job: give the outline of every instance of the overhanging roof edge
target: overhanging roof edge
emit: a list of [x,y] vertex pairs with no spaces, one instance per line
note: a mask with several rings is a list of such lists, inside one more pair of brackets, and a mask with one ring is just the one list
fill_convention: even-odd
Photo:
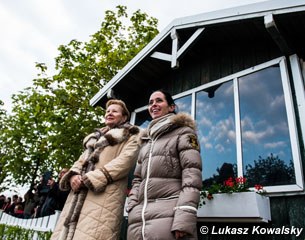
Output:
[[151,50],[171,32],[172,24],[170,24],[162,31],[152,40],[129,62],[105,85],[90,101],[90,105],[94,106],[99,102],[101,98],[107,94],[108,90],[115,86],[117,82],[121,79],[135,66],[148,54]]
[[213,23],[224,22],[241,19],[257,17],[265,15],[271,12],[275,14],[279,14],[296,11],[301,11],[305,10],[305,4],[304,0],[289,0],[291,1],[283,0],[272,0],[256,3],[218,10],[217,11],[207,12],[195,15],[188,16],[176,19],[172,22],[173,26],[179,29],[187,28],[191,26],[201,26],[204,24],[208,25]]
[[241,19],[257,17],[262,16],[268,13],[272,12],[275,14],[297,11],[301,11],[305,10],[305,5],[304,0],[290,0],[289,2],[286,0],[272,0],[268,1],[250,4],[237,7],[224,9],[210,12],[207,12],[191,16],[183,17],[175,19],[149,43],[127,64],[90,100],[90,105],[95,106],[107,94],[108,90],[112,88],[145,57],[165,38],[168,36],[173,28],[181,29],[190,27],[208,25],[214,23],[224,22]]

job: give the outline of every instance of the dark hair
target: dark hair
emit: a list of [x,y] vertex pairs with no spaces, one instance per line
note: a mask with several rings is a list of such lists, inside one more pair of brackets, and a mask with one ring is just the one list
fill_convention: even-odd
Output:
[[[152,93],[159,92],[160,92],[164,95],[167,102],[169,106],[175,106],[176,109],[177,107],[177,106],[174,101],[170,93],[161,89],[155,91]],[[173,113],[176,114],[176,110],[174,110]]]

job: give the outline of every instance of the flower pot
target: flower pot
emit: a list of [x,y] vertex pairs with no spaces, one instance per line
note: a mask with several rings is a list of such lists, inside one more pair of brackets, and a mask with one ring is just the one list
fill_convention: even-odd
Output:
[[241,192],[237,193],[229,193],[213,194],[213,199],[209,200],[205,199],[205,204],[198,209],[197,217],[198,215],[198,221],[221,222],[267,222],[271,220],[270,205],[269,197],[264,196],[259,194],[255,192]]

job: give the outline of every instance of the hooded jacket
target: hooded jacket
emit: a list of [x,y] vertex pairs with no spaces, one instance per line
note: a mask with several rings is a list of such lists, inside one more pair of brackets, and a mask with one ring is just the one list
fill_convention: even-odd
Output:
[[170,114],[152,121],[145,134],[141,137],[142,143],[138,157],[137,164],[134,174],[133,186],[129,195],[129,199],[127,208],[129,225],[128,230],[128,240],[152,239],[165,240],[175,239],[174,232],[176,230],[188,233],[187,237],[182,239],[197,239],[197,232],[196,228],[197,218],[197,209],[200,197],[200,192],[202,185],[202,170],[199,146],[195,129],[195,124],[190,115],[181,113],[176,115]]
[[[76,174],[81,174],[86,191],[83,199],[81,198],[76,198],[77,194],[71,191],[67,199],[64,207],[51,238],[53,240],[69,239],[78,240],[110,240],[119,239],[120,231],[120,227],[123,215],[123,211],[126,195],[128,174],[134,165],[139,147],[138,136],[139,130],[137,127],[126,124],[118,128],[114,128],[109,130],[104,128],[87,136],[84,140],[85,151],[60,181],[60,188],[63,190],[71,190],[70,181],[71,177]],[[73,231],[67,235],[67,229],[69,229],[69,217],[77,212],[77,220]],[[88,164],[88,159],[95,159],[93,168],[84,174],[82,172],[86,164]],[[75,199],[79,200],[78,201],[75,208]]]

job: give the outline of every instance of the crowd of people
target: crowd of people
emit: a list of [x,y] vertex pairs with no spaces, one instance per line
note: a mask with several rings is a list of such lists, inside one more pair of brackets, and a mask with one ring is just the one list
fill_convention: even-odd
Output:
[[26,219],[33,218],[42,217],[54,214],[56,210],[62,210],[69,192],[60,190],[59,187],[59,181],[68,170],[69,169],[64,168],[59,172],[57,181],[56,182],[50,171],[47,172],[42,175],[39,183],[31,186],[26,193],[22,196],[15,194],[11,197],[5,196],[3,193],[0,197],[0,209],[6,213],[15,217],[20,218]]

